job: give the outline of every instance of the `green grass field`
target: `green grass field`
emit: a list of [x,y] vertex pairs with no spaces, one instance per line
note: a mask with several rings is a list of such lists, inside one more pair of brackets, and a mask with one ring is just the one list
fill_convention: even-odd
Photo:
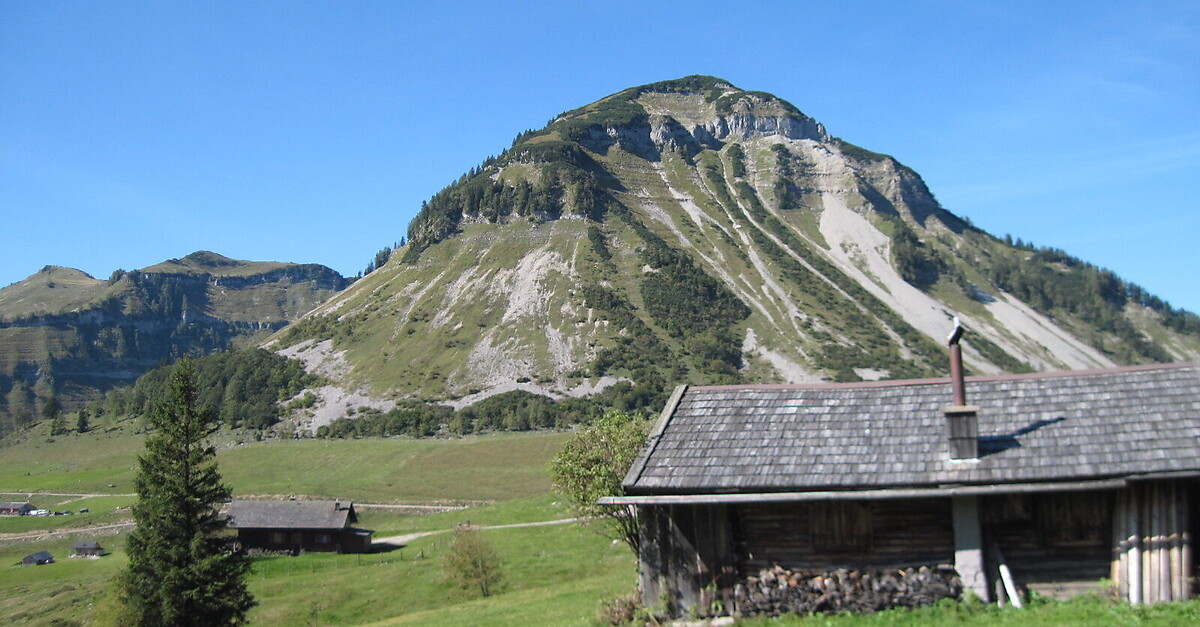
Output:
[[[425,536],[394,550],[364,555],[311,554],[256,559],[249,584],[259,604],[251,613],[252,625],[349,625],[393,621],[397,624],[461,624],[471,616],[490,624],[592,624],[600,601],[632,588],[636,568],[630,550],[573,524],[544,527],[484,530],[503,561],[505,580],[497,594],[485,599],[446,580],[440,562],[452,534]],[[236,437],[224,434],[218,456],[221,472],[237,496],[296,495],[380,503],[429,503],[466,505],[466,509],[419,515],[389,509],[361,508],[359,526],[375,530],[377,538],[427,531],[448,531],[463,522],[487,526],[570,518],[570,510],[552,495],[546,464],[569,435],[564,433],[532,433],[445,440],[390,439],[270,441],[236,445]],[[93,527],[128,521],[134,496],[112,496],[130,492],[141,439],[131,422],[86,434],[48,438],[36,431],[0,449],[0,492],[0,500],[28,500],[38,507],[59,511],[89,508],[89,513],[59,516],[0,518],[0,615],[17,624],[89,625],[102,613],[110,580],[125,565],[124,530],[87,531]],[[68,559],[71,542],[95,539],[110,552],[101,559]],[[49,550],[58,561],[45,566],[23,567],[18,564],[26,554]],[[108,496],[54,495],[50,493],[111,494]],[[14,538],[47,531],[57,535]]]
[[1035,627],[1132,625],[1179,626],[1200,624],[1200,601],[1134,607],[1108,598],[1088,596],[1065,602],[1034,599],[1024,609],[1004,608],[976,603],[943,602],[935,606],[910,610],[893,610],[860,616],[850,615],[766,618],[742,621],[744,625],[752,627],[814,627],[818,626],[841,627],[907,627],[990,626],[1003,625],[1025,627]]

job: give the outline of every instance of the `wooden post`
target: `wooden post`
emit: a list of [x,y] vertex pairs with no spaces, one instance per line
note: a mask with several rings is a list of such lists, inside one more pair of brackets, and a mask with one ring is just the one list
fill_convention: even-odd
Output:
[[1182,534],[1181,539],[1181,584],[1183,588],[1182,600],[1188,600],[1192,597],[1191,576],[1193,572],[1193,556],[1192,552],[1190,510],[1194,491],[1191,486],[1184,486],[1181,490],[1180,506],[1182,513],[1180,529]]
[[1158,588],[1157,601],[1164,602],[1171,600],[1170,566],[1169,561],[1170,556],[1168,539],[1170,534],[1169,521],[1166,510],[1168,490],[1166,484],[1156,483],[1154,491],[1155,504],[1154,504],[1157,521],[1157,527],[1155,541]]
[[1143,599],[1141,541],[1141,532],[1139,528],[1140,508],[1138,495],[1134,487],[1125,489],[1126,536],[1128,540],[1128,549],[1126,557],[1128,581],[1128,601],[1134,605],[1142,605]]

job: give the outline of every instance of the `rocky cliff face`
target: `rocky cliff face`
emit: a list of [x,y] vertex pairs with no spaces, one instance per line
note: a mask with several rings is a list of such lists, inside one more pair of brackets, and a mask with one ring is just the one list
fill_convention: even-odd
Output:
[[200,355],[254,341],[280,329],[347,285],[346,279],[325,266],[232,260],[210,252],[201,252],[129,273],[118,271],[106,281],[95,279],[78,270],[49,266],[25,280],[0,290],[0,431],[36,417],[40,405],[53,394],[69,408],[113,386],[128,383],[156,365],[186,355]]

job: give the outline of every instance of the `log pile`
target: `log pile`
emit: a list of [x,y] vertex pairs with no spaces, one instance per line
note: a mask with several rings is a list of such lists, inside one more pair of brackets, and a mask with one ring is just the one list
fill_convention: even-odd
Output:
[[959,598],[963,588],[957,573],[949,566],[909,568],[894,570],[871,570],[797,571],[776,566],[761,571],[735,587],[736,610],[743,616],[765,615],[776,616],[785,612],[800,614],[852,612],[867,613],[891,608],[930,605],[943,598]]

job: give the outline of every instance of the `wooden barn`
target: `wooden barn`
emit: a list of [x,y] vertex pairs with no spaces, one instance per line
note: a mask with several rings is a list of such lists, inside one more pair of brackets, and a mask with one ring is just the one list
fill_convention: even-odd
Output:
[[237,530],[239,542],[245,550],[284,551],[296,554],[302,551],[314,552],[363,553],[371,551],[372,531],[353,527],[357,517],[352,503],[336,501],[269,501],[245,500],[232,502],[229,507],[229,526]]
[[21,516],[28,515],[37,508],[26,502],[0,502],[0,516]]
[[31,566],[44,565],[54,563],[54,558],[48,551],[41,551],[25,556],[22,560],[22,566]]
[[97,541],[88,541],[86,542],[77,542],[72,544],[72,553],[69,557],[100,557],[105,554],[105,550]]
[[737,611],[738,585],[770,566],[814,570],[952,565],[966,587],[985,600],[1010,597],[1021,587],[1063,595],[1109,578],[1132,604],[1189,599],[1195,590],[1197,571],[1193,551],[1200,486],[1200,368],[1194,363],[1085,371],[961,378],[916,380],[837,384],[680,387],[674,393],[624,482],[624,496],[601,501],[637,508],[641,532],[640,587],[646,606],[668,596],[679,611],[718,600],[725,611]]

